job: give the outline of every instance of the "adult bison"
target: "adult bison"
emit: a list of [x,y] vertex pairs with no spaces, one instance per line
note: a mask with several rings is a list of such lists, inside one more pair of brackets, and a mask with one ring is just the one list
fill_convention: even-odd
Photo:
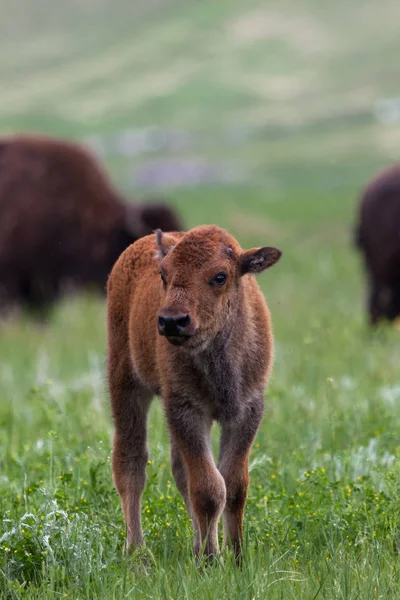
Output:
[[[197,554],[203,547],[208,556],[218,554],[218,519],[223,512],[225,539],[239,555],[242,541],[242,524],[249,480],[248,456],[263,415],[265,390],[273,360],[273,341],[270,314],[254,276],[280,260],[281,252],[271,246],[244,251],[232,236],[216,226],[201,226],[184,233],[156,234],[141,239],[124,252],[115,265],[108,281],[108,367],[111,402],[115,426],[113,465],[114,482],[120,495],[128,532],[127,546],[137,547],[143,540],[140,511],[141,496],[145,485],[147,457],[147,416],[152,398],[156,393],[162,396],[171,437],[172,471],[196,530],[194,545]],[[213,420],[219,421],[222,429],[218,469],[213,459],[210,438],[210,431]]]
[[356,244],[362,252],[369,282],[369,297],[368,304],[369,318],[371,325],[377,324],[379,320],[384,319],[392,321],[400,315],[400,164],[379,173],[365,188],[362,194],[356,231]]
[[134,241],[160,227],[168,231],[181,229],[181,224],[175,213],[162,203],[137,205],[127,203],[113,186],[105,171],[90,152],[75,143],[35,135],[29,136],[0,137],[0,302],[2,307],[18,304],[43,311],[66,289],[90,286],[104,291],[107,277],[119,255]]

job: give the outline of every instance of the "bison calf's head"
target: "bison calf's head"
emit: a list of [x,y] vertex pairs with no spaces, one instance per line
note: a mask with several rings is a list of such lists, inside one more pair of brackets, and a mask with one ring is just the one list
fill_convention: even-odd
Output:
[[215,226],[200,226],[188,232],[178,239],[157,229],[156,236],[161,283],[163,290],[163,304],[158,316],[158,332],[172,344],[195,349],[204,347],[220,333],[228,334],[232,327],[237,325],[243,305],[241,301],[243,276],[260,273],[277,262],[282,254],[279,249],[272,247],[264,247],[243,251],[235,239],[225,231]]

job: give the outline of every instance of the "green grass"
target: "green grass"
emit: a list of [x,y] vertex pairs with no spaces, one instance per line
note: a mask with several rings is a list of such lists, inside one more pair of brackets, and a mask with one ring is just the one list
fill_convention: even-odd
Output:
[[208,199],[209,219],[230,227],[246,245],[263,241],[264,222],[268,241],[280,244],[286,254],[278,266],[259,278],[273,314],[276,340],[276,365],[266,400],[266,415],[251,455],[251,486],[246,512],[246,549],[242,572],[237,570],[229,553],[224,553],[219,566],[199,571],[192,556],[190,525],[170,473],[166,427],[158,400],[151,413],[148,482],[143,501],[143,515],[146,538],[146,567],[138,556],[126,562],[121,556],[124,531],[119,500],[111,482],[110,459],[111,424],[103,374],[105,343],[104,304],[90,297],[64,303],[57,311],[45,330],[26,321],[1,326],[1,453],[0,510],[3,516],[0,562],[5,598],[54,598],[61,596],[75,598],[216,598],[314,598],[395,598],[397,593],[400,502],[399,441],[400,419],[399,352],[398,333],[392,330],[369,337],[362,322],[360,268],[348,245],[344,215],[347,211],[346,199],[335,204],[336,221],[307,210],[308,220],[296,214],[296,204],[317,205],[318,197],[288,196],[264,209],[258,190],[247,190],[250,230],[231,223],[232,210],[246,191],[228,190],[219,193],[211,190],[178,197],[196,206]]
[[[34,11],[29,3],[3,1],[2,33],[0,127],[5,131],[38,129],[77,138],[93,133],[108,134],[130,126],[166,125],[204,132],[203,141],[183,155],[225,160],[247,168],[252,178],[245,186],[208,186],[170,191],[172,202],[182,213],[188,226],[214,222],[229,229],[245,247],[271,243],[285,252],[280,264],[258,278],[272,312],[276,344],[275,368],[266,397],[266,413],[251,455],[251,482],[245,518],[245,546],[242,570],[236,568],[231,553],[224,551],[218,564],[208,568],[197,566],[192,554],[190,524],[170,472],[167,430],[159,400],[151,407],[149,478],[142,502],[146,549],[127,559],[121,555],[125,530],[119,500],[112,484],[110,462],[112,427],[105,380],[105,308],[103,300],[87,296],[63,301],[44,328],[25,319],[0,323],[0,598],[143,599],[224,599],[369,600],[398,598],[400,528],[400,425],[399,332],[385,327],[372,336],[365,327],[363,274],[360,261],[350,243],[358,190],[375,169],[395,159],[400,128],[380,125],[372,119],[372,102],[395,92],[393,81],[400,43],[395,31],[398,4],[387,0],[379,6],[364,1],[327,3],[310,1],[273,3],[216,2],[136,4],[99,2],[96,10],[75,1],[60,8],[41,0]],[[220,135],[224,127],[236,122],[256,126],[256,132],[243,144],[228,144]],[[116,180],[126,189],[125,168],[139,165],[154,154],[128,159],[111,156],[107,162]],[[160,74],[177,74],[173,83],[157,88]],[[264,35],[256,35],[258,23],[264,23]]]

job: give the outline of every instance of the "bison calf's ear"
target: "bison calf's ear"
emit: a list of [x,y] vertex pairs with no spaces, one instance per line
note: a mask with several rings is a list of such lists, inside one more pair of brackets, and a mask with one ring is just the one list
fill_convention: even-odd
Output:
[[249,273],[254,274],[260,273],[275,264],[280,259],[282,252],[278,249],[274,247],[264,247],[257,249],[253,249],[243,252],[240,258],[240,275],[244,275]]
[[164,247],[163,242],[163,233],[161,229],[157,229],[155,232],[156,238],[156,242],[158,250],[159,256],[161,258],[165,257],[167,253],[167,249]]
[[157,250],[157,257],[162,260],[174,247],[175,239],[169,234],[164,234],[160,228],[155,231]]

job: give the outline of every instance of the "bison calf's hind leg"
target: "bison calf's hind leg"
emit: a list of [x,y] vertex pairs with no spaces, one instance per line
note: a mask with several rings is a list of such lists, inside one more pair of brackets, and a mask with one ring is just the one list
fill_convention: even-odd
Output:
[[118,398],[113,394],[115,429],[112,463],[114,483],[121,498],[124,516],[128,531],[126,546],[127,551],[131,546],[135,548],[144,542],[141,523],[141,498],[146,482],[146,467],[148,459],[147,442],[147,417],[152,397],[152,393],[135,381],[129,390],[125,388],[125,393],[120,389],[116,391]]
[[224,479],[226,487],[226,506],[223,514],[224,532],[224,540],[226,544],[231,543],[237,557],[240,555],[243,535],[243,519],[249,481],[248,466],[248,456],[262,418],[264,405],[263,394],[258,399],[247,405],[241,419],[234,422],[223,425],[220,446],[220,452],[219,469]]
[[200,538],[195,539],[195,549],[196,553],[203,549],[206,556],[211,557],[218,554],[219,550],[218,539],[218,521],[225,505],[226,497],[225,483],[214,462],[211,449],[210,434],[211,421],[188,403],[181,405],[179,401],[167,402],[167,416],[174,444],[178,450],[182,458],[187,476],[188,495],[185,500],[186,491],[184,482],[178,478],[177,484],[194,519],[194,525],[198,527]]

